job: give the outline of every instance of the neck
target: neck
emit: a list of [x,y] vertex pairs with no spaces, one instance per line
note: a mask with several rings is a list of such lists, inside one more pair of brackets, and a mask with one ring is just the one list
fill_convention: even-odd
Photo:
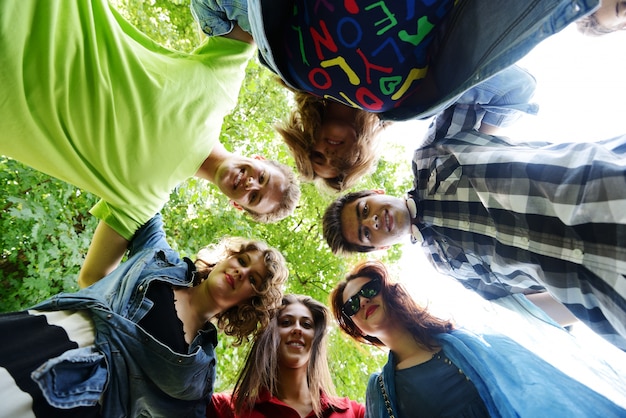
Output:
[[220,312],[213,301],[207,293],[202,290],[204,286],[200,285],[190,288],[178,288],[174,290],[175,303],[177,314],[183,325],[185,336],[187,343],[191,343],[200,329],[205,325],[205,323]]
[[215,184],[215,178],[217,171],[218,167],[224,162],[230,153],[229,153],[221,143],[217,142],[214,146],[211,152],[199,168],[195,175],[197,177],[205,179]]
[[307,367],[295,368],[296,369],[280,367],[278,394],[277,397],[288,405],[294,404],[303,405],[311,405],[311,401],[308,384],[307,375]]
[[396,369],[402,369],[414,366],[425,362],[431,359],[433,354],[439,349],[428,349],[419,344],[410,332],[404,328],[398,327],[394,327],[383,335],[377,336],[394,354],[397,360]]

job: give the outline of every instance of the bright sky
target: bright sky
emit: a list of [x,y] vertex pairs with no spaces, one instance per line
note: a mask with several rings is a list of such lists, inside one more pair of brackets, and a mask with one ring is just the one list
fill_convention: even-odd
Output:
[[[600,38],[585,37],[579,34],[573,25],[543,42],[527,55],[519,64],[529,70],[537,79],[537,89],[534,99],[540,106],[539,115],[524,117],[515,125],[503,133],[513,139],[526,140],[542,140],[555,142],[572,141],[592,141],[610,138],[626,133],[626,33],[616,33]],[[428,262],[420,249],[407,242],[402,262],[394,269],[407,284],[420,302],[428,304],[436,312],[444,316],[451,316],[458,322],[468,326],[479,325],[479,321],[492,320],[495,328],[512,329],[511,318],[505,315],[491,313],[492,307],[474,294],[464,289],[452,279],[439,275]],[[607,343],[583,326],[578,324],[574,327],[575,333],[598,357],[599,364],[619,365],[619,374],[626,377],[626,354]],[[391,141],[404,146],[406,150],[407,175],[411,176],[409,164],[413,151],[423,137],[429,121],[412,121],[393,125],[385,134],[384,141]],[[532,327],[525,331],[538,341],[545,337]],[[626,390],[612,398],[626,407]],[[548,347],[544,343],[539,350],[558,352],[561,347]],[[609,382],[611,378],[604,378],[603,382]]]

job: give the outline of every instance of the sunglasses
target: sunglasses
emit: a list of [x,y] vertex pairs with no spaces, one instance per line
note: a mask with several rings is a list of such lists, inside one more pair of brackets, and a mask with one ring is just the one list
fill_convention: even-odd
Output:
[[378,279],[374,279],[363,285],[359,291],[345,302],[342,308],[342,312],[348,317],[355,315],[360,309],[361,305],[360,300],[360,296],[363,296],[365,298],[370,299],[378,295],[381,289],[381,281]]

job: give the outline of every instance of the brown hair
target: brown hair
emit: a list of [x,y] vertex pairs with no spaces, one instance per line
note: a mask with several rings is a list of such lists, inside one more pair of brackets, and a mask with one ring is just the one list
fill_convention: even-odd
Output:
[[332,312],[338,325],[347,335],[360,342],[377,346],[385,346],[378,338],[372,336],[364,335],[351,318],[345,315],[342,310],[343,304],[343,293],[348,282],[360,277],[364,277],[381,281],[381,289],[380,293],[384,302],[389,321],[407,329],[413,336],[416,342],[427,349],[435,349],[438,345],[434,337],[434,335],[448,332],[453,329],[453,324],[449,321],[443,320],[430,314],[427,309],[419,306],[408,292],[403,285],[391,281],[386,267],[379,261],[367,261],[356,265],[343,281],[339,282],[331,293],[330,298]]
[[269,325],[256,339],[247,356],[245,364],[240,372],[233,390],[232,400],[237,417],[244,411],[252,410],[261,392],[267,389],[273,396],[277,395],[280,382],[278,351],[280,340],[278,329],[278,320],[283,309],[290,304],[301,304],[307,307],[313,316],[314,328],[314,336],[311,349],[311,355],[307,367],[308,387],[314,411],[317,416],[321,415],[320,393],[334,396],[334,388],[327,361],[327,331],[330,315],[327,307],[309,296],[288,294],[283,297],[281,308],[273,317]]
[[287,165],[271,160],[265,160],[266,163],[274,166],[280,170],[284,175],[287,183],[287,187],[282,194],[282,199],[274,210],[269,213],[261,214],[244,207],[244,208],[251,218],[258,222],[265,223],[271,223],[279,221],[285,218],[293,213],[299,201],[301,193],[299,186],[299,183],[292,169]]
[[340,172],[338,177],[327,179],[317,177],[312,166],[311,155],[316,141],[317,135],[324,119],[326,100],[304,92],[294,91],[295,107],[287,120],[275,127],[289,148],[294,157],[297,169],[304,181],[314,181],[316,185],[325,187],[335,192],[346,190],[355,185],[360,178],[374,170],[378,159],[376,152],[377,136],[385,126],[384,122],[380,120],[377,114],[355,108],[355,129],[357,133],[356,148],[351,159],[343,161],[339,160],[335,161],[336,167]]
[[215,247],[206,247],[198,252],[195,263],[197,271],[195,284],[199,284],[203,280],[207,278],[209,274],[218,263],[231,256],[259,250],[262,254],[267,271],[267,274],[264,281],[254,288],[256,294],[246,302],[228,309],[216,315],[218,329],[222,330],[227,335],[235,337],[234,345],[238,345],[267,326],[275,310],[279,307],[283,294],[283,288],[289,274],[284,257],[279,251],[263,242],[238,238],[225,238]]

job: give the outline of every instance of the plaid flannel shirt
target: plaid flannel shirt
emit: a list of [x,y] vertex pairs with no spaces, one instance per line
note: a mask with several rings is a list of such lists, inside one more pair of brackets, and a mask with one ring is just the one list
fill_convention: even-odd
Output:
[[505,138],[481,134],[475,130],[485,113],[480,105],[459,104],[449,108],[436,117],[429,129],[426,145],[415,151],[413,162],[415,188],[408,195],[415,200],[418,211],[416,223],[422,235],[422,246],[438,270],[459,280],[467,287],[490,299],[513,293],[534,293],[545,289],[595,331],[620,348],[626,350],[626,192],[626,136],[596,143],[513,143]]

